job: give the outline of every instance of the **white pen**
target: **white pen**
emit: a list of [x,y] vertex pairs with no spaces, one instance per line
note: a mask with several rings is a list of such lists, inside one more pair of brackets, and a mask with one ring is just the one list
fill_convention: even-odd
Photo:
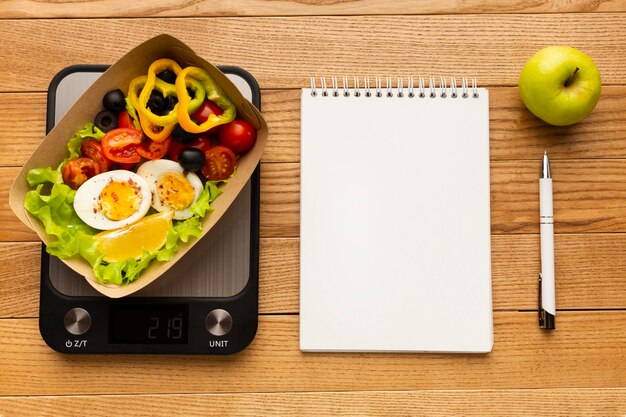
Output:
[[545,329],[555,329],[555,279],[554,256],[554,236],[553,213],[553,197],[552,180],[547,152],[544,153],[542,164],[541,176],[539,180],[540,198],[540,229],[541,251],[541,272],[539,276],[539,327]]

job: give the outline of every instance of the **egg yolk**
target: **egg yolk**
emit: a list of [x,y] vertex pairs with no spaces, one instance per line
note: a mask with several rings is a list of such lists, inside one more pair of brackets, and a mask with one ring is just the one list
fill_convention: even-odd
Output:
[[170,171],[162,174],[156,182],[157,196],[162,205],[176,211],[185,209],[192,204],[195,198],[195,192],[193,187],[186,177],[178,172]]
[[127,181],[111,181],[103,188],[98,201],[98,210],[109,219],[114,221],[123,220],[131,216],[139,209],[142,202],[142,196],[140,192],[140,188],[131,180]]

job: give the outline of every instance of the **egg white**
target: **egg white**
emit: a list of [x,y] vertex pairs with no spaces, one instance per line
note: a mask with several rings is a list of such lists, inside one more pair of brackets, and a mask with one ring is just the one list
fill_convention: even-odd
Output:
[[[73,205],[76,213],[85,223],[94,228],[100,230],[109,230],[119,228],[135,222],[143,217],[150,208],[152,197],[149,186],[142,177],[130,171],[124,170],[116,170],[102,173],[91,178],[81,185],[76,192]],[[117,181],[121,182],[131,180],[139,187],[142,199],[139,207],[137,211],[126,219],[117,221],[109,219],[99,211],[98,206],[100,195],[104,187],[111,181]]]
[[[156,210],[160,212],[171,210],[172,209],[162,204],[158,197],[157,193],[156,184],[160,176],[165,173],[171,171],[178,172],[184,175],[194,189],[194,199],[190,206],[197,201],[204,188],[201,180],[196,174],[190,171],[186,172],[178,162],[170,160],[161,159],[148,161],[142,164],[137,170],[137,174],[145,179],[152,194],[152,207]],[[188,207],[182,210],[175,210],[173,218],[177,220],[183,220],[193,216]]]

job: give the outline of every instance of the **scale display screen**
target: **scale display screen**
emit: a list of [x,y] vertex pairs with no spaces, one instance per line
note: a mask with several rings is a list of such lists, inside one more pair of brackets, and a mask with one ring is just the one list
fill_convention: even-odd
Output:
[[136,304],[138,305],[115,304],[110,306],[109,327],[109,342],[119,344],[186,344],[188,340],[188,333],[189,325],[188,321],[189,311],[189,306],[180,304],[164,305]]

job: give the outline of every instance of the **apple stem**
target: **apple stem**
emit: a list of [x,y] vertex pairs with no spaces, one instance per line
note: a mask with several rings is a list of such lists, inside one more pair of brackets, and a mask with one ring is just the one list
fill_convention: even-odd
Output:
[[576,67],[575,71],[572,73],[565,83],[565,85],[563,86],[568,87],[573,81],[575,76],[579,70],[579,69],[580,68]]

